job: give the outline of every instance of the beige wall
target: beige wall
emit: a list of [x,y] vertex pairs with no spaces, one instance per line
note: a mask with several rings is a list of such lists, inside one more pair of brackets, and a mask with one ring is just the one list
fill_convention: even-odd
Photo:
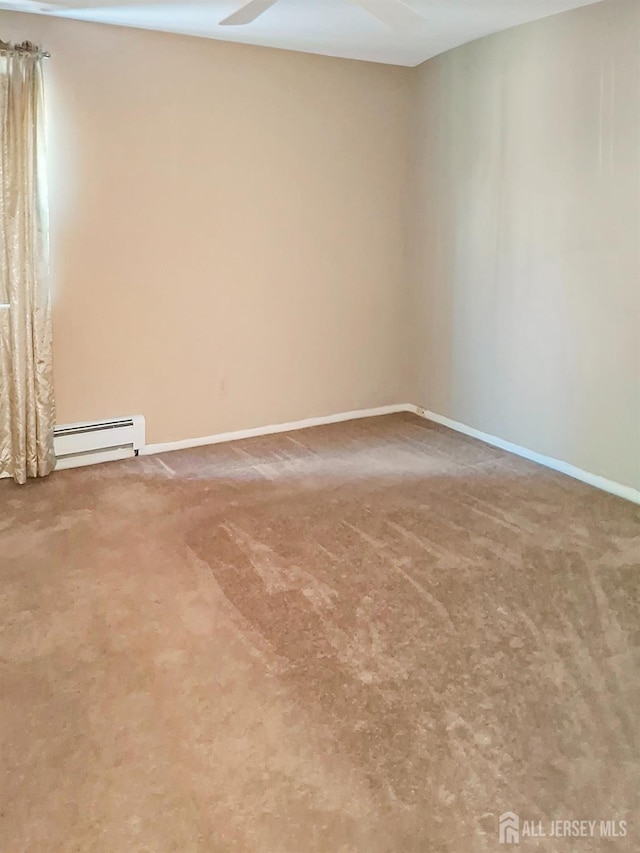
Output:
[[46,67],[50,123],[52,258],[54,294],[55,373],[59,423],[137,413],[147,416],[149,442],[162,442],[396,402],[408,398],[405,224],[410,70],[47,18],[0,12],[0,38],[37,41],[54,55]]
[[428,409],[504,439],[638,489],[640,481],[640,3],[612,0],[489,37],[427,62],[416,71],[416,128],[413,247],[416,261],[415,400]]
[[411,70],[145,32],[0,12],[0,38],[38,41],[54,54],[48,66],[56,384],[60,423],[139,412],[147,417],[149,442],[169,441],[388,403],[414,401],[440,414],[628,485],[640,487],[640,3],[612,0],[477,41]]

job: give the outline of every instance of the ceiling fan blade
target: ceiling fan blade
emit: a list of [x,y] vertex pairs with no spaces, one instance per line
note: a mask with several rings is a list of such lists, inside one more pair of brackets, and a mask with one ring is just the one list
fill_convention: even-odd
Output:
[[392,28],[406,31],[425,23],[424,17],[403,0],[351,0]]
[[244,25],[252,22],[278,1],[276,0],[251,0],[236,12],[219,22],[220,26],[240,25]]

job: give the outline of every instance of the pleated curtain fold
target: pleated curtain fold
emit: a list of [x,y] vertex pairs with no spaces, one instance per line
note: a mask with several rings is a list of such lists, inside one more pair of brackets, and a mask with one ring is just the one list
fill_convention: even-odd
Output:
[[51,309],[48,282],[48,206],[45,161],[44,102],[41,58],[35,50],[14,50],[0,43],[0,476],[11,476],[20,484],[28,478],[46,476],[54,467],[53,433],[55,414],[53,386]]

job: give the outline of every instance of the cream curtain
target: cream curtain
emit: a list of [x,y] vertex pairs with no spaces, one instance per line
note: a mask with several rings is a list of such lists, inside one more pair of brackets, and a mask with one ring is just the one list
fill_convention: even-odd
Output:
[[55,413],[52,378],[52,339],[50,300],[48,288],[48,215],[44,150],[44,127],[42,59],[38,51],[28,44],[15,48],[0,42],[0,476],[11,476],[19,483],[24,483],[28,477],[46,476],[54,467],[53,436]]

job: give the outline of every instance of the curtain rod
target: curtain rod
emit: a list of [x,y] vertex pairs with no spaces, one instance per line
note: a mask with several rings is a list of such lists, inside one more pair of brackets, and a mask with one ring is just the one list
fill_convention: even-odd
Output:
[[34,55],[40,58],[50,58],[52,54],[40,50],[40,48],[30,42],[26,41],[21,44],[12,45],[10,42],[4,42],[0,39],[0,54],[25,54]]

